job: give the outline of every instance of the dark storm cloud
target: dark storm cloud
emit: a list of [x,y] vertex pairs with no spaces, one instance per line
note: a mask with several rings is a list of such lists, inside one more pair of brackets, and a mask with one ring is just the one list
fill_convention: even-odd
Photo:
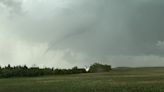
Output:
[[[164,25],[163,27],[164,21],[164,17],[163,19],[164,13],[163,11],[164,7],[164,2],[162,1],[147,1],[149,0],[141,1],[130,1],[128,0],[124,1],[107,1],[105,5],[104,3],[104,7],[101,11],[101,14],[97,17],[98,23],[94,24],[96,25],[87,29],[92,31],[86,34],[81,34],[84,36],[76,36],[75,34],[73,38],[69,40],[69,39],[65,38],[66,42],[63,42],[62,46],[70,46],[70,48],[88,52],[92,54],[104,55],[109,54],[113,54],[111,55],[117,54],[132,55],[153,54],[157,54],[158,52],[162,54],[162,52],[157,49],[156,45],[158,41],[163,41],[164,39],[164,35],[163,37],[164,31]],[[100,11],[95,11],[97,12],[90,12],[95,14]],[[77,31],[82,29],[78,28]],[[87,19],[86,22],[87,24]]]
[[[164,17],[164,1],[162,0],[98,0],[68,0],[70,1],[62,0],[59,4],[59,0],[41,0],[31,1],[25,0],[24,3],[17,0],[1,0],[2,7],[11,7],[14,13],[15,12],[25,9],[26,13],[22,16],[13,18],[13,20],[7,19],[5,20],[4,25],[8,27],[7,32],[18,38],[20,40],[28,44],[35,43],[46,43],[37,50],[41,50],[41,54],[36,57],[42,57],[48,55],[50,55],[45,58],[51,57],[56,60],[61,60],[64,62],[69,64],[73,62],[89,64],[97,60],[102,59],[106,62],[108,61],[116,66],[121,65],[128,64],[136,66],[142,65],[141,63],[142,61],[146,62],[145,65],[150,62],[154,65],[153,61],[164,61],[162,57],[164,54],[164,30]],[[39,51],[38,52],[34,50],[34,52],[40,53]],[[25,4],[28,2],[33,2],[31,3]],[[60,53],[53,53],[58,52]]]
[[158,1],[151,1],[147,3],[141,3],[138,8],[136,8],[133,12],[135,15],[130,18],[129,26],[130,28],[133,41],[133,47],[137,47],[133,49],[139,50],[137,51],[141,53],[152,54],[157,54],[158,52],[162,54],[163,52],[160,51],[156,49],[156,45],[158,42],[159,41],[163,41],[164,39],[164,35],[163,37],[164,31],[164,25],[163,27],[164,21],[164,17],[163,19],[164,13],[163,11],[164,7],[164,2],[160,0],[156,0]]
[[[163,40],[163,35],[162,37],[163,29],[163,1],[131,1],[125,0],[127,1],[94,1],[90,2],[84,1],[80,7],[76,8],[77,6],[72,8],[75,8],[73,9],[67,9],[73,13],[66,14],[65,10],[61,18],[65,18],[67,21],[63,20],[64,24],[59,27],[64,27],[61,29],[55,29],[55,27],[47,30],[47,27],[43,28],[43,32],[44,34],[44,30],[48,35],[52,35],[56,33],[54,32],[60,30],[64,35],[65,36],[60,36],[58,40],[54,39],[57,41],[52,42],[52,46],[53,48],[55,42],[60,44],[66,40],[66,46],[71,44],[72,46],[69,48],[76,48],[79,50],[83,49],[82,51],[86,49],[91,49],[88,51],[103,54],[101,53],[110,54],[137,54],[154,53],[150,50],[153,50],[155,45],[159,40]],[[73,41],[72,43],[71,38],[72,37],[78,37],[75,35],[83,33],[82,36],[87,31],[91,31],[89,30],[93,30],[87,38],[83,38],[77,39],[77,44]],[[91,20],[87,20],[87,19],[89,15],[95,15],[97,17]],[[77,16],[79,13],[83,15],[82,20]],[[80,42],[86,39],[85,44],[84,44]],[[53,21],[51,24],[46,24],[52,26],[54,25]],[[106,2],[102,4],[103,5],[98,4],[101,2]],[[86,5],[87,8],[84,8],[83,5]],[[92,22],[89,25],[88,22]],[[91,26],[91,25],[95,25],[96,26]],[[37,30],[40,31],[38,28]],[[86,16],[84,15],[87,14]],[[94,21],[97,20],[99,21]],[[43,25],[45,24],[40,24]],[[35,32],[38,33],[37,31]],[[34,33],[33,31],[32,34]]]

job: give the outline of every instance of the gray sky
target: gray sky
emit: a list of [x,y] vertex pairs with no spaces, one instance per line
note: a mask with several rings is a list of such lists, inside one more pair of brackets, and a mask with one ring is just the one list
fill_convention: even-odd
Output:
[[29,66],[35,64],[42,67],[48,66],[53,67],[64,68],[68,68],[77,65],[81,67],[87,66],[95,62],[105,63],[110,64],[114,67],[119,66],[130,66],[134,67],[139,66],[164,66],[164,10],[164,0],[0,0],[0,64],[3,66],[8,64],[15,65],[23,65],[25,64]]

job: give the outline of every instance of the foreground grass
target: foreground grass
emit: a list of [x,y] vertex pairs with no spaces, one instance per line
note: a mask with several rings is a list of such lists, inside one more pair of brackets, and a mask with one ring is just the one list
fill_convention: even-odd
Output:
[[32,78],[14,78],[4,79],[0,79],[0,92],[164,92],[164,68],[139,68],[137,69],[115,69],[108,73],[104,73],[82,74],[73,75],[53,76],[36,77]]

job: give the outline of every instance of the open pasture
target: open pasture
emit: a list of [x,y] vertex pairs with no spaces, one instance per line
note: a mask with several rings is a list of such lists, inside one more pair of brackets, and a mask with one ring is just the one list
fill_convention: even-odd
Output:
[[16,78],[12,78],[0,79],[0,92],[164,92],[164,68],[120,68],[116,69],[113,69],[111,72],[107,73],[88,73],[84,74],[66,75],[46,76],[40,77],[36,77]]

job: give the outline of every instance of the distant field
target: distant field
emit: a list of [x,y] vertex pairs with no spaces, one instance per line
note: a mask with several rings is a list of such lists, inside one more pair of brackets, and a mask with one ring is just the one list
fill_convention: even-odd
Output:
[[139,68],[133,69],[125,68],[121,68],[119,69],[115,69],[108,73],[96,73],[80,74],[72,75],[52,76],[36,77],[30,78],[14,78],[4,79],[0,79],[0,92],[164,92],[164,68]]

